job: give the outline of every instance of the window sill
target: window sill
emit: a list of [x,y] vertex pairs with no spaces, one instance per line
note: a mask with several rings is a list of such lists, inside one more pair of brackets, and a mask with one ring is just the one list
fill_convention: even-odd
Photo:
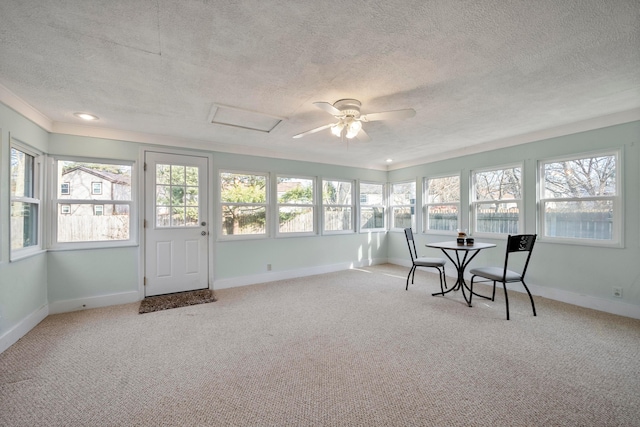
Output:
[[43,249],[39,249],[37,250],[30,250],[23,253],[11,254],[10,258],[10,262],[14,262],[33,257],[47,252],[48,251]]

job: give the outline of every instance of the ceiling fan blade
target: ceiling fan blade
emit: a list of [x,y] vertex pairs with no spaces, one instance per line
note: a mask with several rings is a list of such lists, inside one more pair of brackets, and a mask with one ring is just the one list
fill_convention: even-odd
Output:
[[326,102],[314,102],[313,104],[317,107],[321,109],[334,116],[342,116],[343,114],[341,111],[336,108],[331,104]]
[[383,112],[373,113],[368,114],[360,116],[360,120],[365,122],[385,120],[393,120],[404,119],[409,118],[415,116],[416,112],[414,109],[402,109],[404,110],[399,110]]
[[293,136],[293,138],[300,138],[306,135],[318,132],[323,130],[329,128],[335,124],[332,123],[330,124],[324,125],[310,130]]
[[371,139],[368,134],[363,130],[365,129],[360,129],[359,133],[356,136],[357,139],[363,142],[369,142]]

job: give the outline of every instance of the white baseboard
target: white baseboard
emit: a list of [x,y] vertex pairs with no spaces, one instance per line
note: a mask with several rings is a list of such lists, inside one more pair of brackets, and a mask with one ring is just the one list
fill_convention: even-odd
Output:
[[15,343],[48,316],[49,312],[48,306],[46,304],[32,313],[6,332],[0,337],[0,353],[4,352],[8,348]]
[[[631,318],[640,319],[640,306],[626,303],[622,301],[614,301],[588,295],[581,294],[574,292],[532,284],[527,281],[527,285],[534,296],[538,296],[582,307]],[[402,259],[389,259],[388,262],[410,268],[412,262]],[[450,268],[447,272],[447,277],[456,280],[455,272],[455,268]],[[525,292],[524,287],[507,288],[511,291]],[[465,274],[465,279],[470,280],[471,275]]]
[[368,266],[387,263],[387,259],[373,259],[355,262],[343,263],[312,267],[301,269],[281,271],[273,271],[254,275],[215,280],[213,285],[214,290],[230,288],[255,284],[295,278],[327,273]]
[[125,292],[100,296],[68,300],[56,301],[49,304],[49,314],[56,314],[87,309],[94,308],[105,307],[114,305],[125,304],[140,301],[140,295],[138,291],[132,291],[128,292]]

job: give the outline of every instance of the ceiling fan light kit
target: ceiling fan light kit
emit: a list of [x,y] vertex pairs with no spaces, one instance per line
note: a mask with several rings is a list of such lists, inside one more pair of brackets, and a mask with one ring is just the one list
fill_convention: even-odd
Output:
[[306,135],[318,132],[325,129],[330,128],[332,134],[338,137],[350,139],[356,137],[363,141],[368,141],[370,138],[363,129],[362,122],[398,119],[403,119],[412,117],[417,113],[412,109],[407,109],[366,114],[361,116],[360,110],[361,102],[354,99],[341,99],[332,104],[325,102],[314,102],[315,106],[332,115],[338,120],[338,122],[325,125],[310,130],[293,136],[293,138],[300,138]]

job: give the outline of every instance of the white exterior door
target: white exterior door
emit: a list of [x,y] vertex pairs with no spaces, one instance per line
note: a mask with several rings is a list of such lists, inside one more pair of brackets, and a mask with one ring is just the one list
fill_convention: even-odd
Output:
[[145,296],[150,296],[208,288],[208,238],[209,234],[208,213],[208,159],[204,157],[188,156],[164,153],[146,152],[145,160]]

